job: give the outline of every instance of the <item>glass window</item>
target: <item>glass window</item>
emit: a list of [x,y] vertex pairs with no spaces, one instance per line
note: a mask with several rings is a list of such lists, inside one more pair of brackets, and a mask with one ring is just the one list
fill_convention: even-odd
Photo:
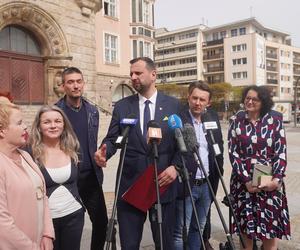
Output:
[[221,31],[220,34],[221,39],[224,38],[226,38],[227,32],[225,31]]
[[113,104],[119,100],[125,97],[132,95],[134,93],[130,87],[125,84],[122,84],[118,86],[115,91],[112,97],[112,100]]
[[143,23],[148,25],[151,26],[150,10],[150,6],[151,7],[149,2],[145,2],[144,0],[143,11]]
[[5,50],[12,51],[24,54],[37,56],[41,55],[41,50],[38,43],[34,37],[27,31],[26,32],[23,28],[16,26],[8,26],[1,30],[0,33],[0,49]]
[[118,61],[118,37],[110,34],[105,33],[105,62],[110,63],[117,63]]
[[144,56],[152,58],[150,57],[152,57],[151,54],[151,44],[148,42],[144,42]]
[[244,27],[240,28],[239,31],[240,35],[245,35],[246,33],[246,28]]
[[237,36],[237,29],[232,29],[231,32],[231,37],[233,37]]
[[117,17],[117,6],[115,5],[117,5],[116,1],[118,0],[104,0],[104,14],[108,16],[115,17]]

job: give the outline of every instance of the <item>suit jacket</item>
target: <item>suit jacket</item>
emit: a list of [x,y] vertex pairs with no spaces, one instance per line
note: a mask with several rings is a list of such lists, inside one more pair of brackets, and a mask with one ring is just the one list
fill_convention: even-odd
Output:
[[[151,163],[151,153],[141,131],[139,119],[139,99],[137,94],[125,98],[117,102],[114,109],[111,122],[107,134],[102,143],[107,145],[107,159],[109,159],[116,151],[115,141],[122,131],[122,127],[120,125],[120,120],[127,117],[130,114],[134,114],[138,119],[136,126],[130,129],[128,137],[128,144],[124,162],[123,170],[118,199],[135,181],[145,170],[147,166]],[[158,92],[155,110],[155,120],[159,125],[162,131],[162,138],[161,142],[158,146],[159,159],[158,160],[158,171],[161,171],[165,169],[169,166],[177,163],[176,148],[176,143],[173,131],[168,128],[167,120],[166,118],[175,113],[178,113],[180,104],[177,99]],[[176,198],[176,184],[174,181],[161,198],[161,202],[167,202]]]
[[[6,156],[0,153],[0,236],[0,249],[10,250],[14,249],[31,250],[36,250],[40,249],[39,241],[37,243],[37,204],[36,191],[33,187],[31,180],[24,169],[16,164]],[[54,239],[54,231],[49,209],[48,204],[48,199],[46,195],[46,190],[44,178],[38,167],[27,152],[19,150],[23,157],[30,165],[35,172],[39,175],[43,182],[44,200],[44,208],[43,235]]]
[[[103,171],[101,167],[97,166],[97,165],[94,159],[94,154],[97,150],[98,128],[99,130],[99,113],[97,109],[94,105],[91,104],[83,98],[82,97],[82,102],[83,102],[86,109],[88,120],[87,119],[88,125],[88,149],[94,170],[97,177],[97,179],[100,185],[102,185],[103,181]],[[65,97],[59,100],[55,105],[56,105],[64,111],[66,110],[66,102]]]
[[[217,167],[220,166],[220,171],[223,175],[224,170],[223,169],[223,164],[224,160],[223,153],[224,151],[222,134],[220,124],[217,113],[209,108],[207,112],[209,112],[211,117],[214,122],[215,120],[219,129],[213,129],[212,131],[216,142],[219,146],[221,151],[221,155],[218,155],[216,158],[218,165],[215,162],[215,156],[213,146],[213,142],[207,132],[206,139],[208,143],[208,149],[209,153],[208,157],[209,163],[209,180],[212,185],[215,194],[216,194],[218,187],[219,180],[219,176]],[[186,166],[191,177],[190,180],[191,187],[193,186],[196,175],[197,169],[197,164],[192,153],[187,153],[185,157],[186,162]],[[183,110],[181,111],[180,115],[182,119],[183,124],[188,123],[193,126],[192,118],[189,111],[189,107],[185,106]],[[182,185],[178,185],[178,197],[181,198],[183,197]],[[188,196],[187,192],[185,195]]]

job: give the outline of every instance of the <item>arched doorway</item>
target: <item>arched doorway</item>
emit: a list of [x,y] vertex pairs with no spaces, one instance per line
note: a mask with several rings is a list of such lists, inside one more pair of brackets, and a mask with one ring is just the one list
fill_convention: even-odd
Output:
[[132,95],[134,92],[128,85],[124,84],[119,84],[121,85],[118,85],[112,97],[112,105],[114,106],[115,103],[119,100],[125,97]]
[[8,25],[0,31],[0,91],[6,92],[10,92],[13,98],[15,103],[24,104],[40,104],[45,103],[44,78],[44,69],[43,60],[41,52],[41,48],[38,41],[32,33],[23,27],[15,25]]

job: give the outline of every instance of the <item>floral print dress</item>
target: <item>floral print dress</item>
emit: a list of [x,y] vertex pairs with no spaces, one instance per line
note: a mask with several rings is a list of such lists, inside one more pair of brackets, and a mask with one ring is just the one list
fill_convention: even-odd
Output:
[[[241,227],[241,231],[246,234],[249,238],[262,240],[275,238],[286,239],[290,239],[290,226],[288,208],[284,182],[279,190],[269,192],[265,191],[261,191],[257,193],[249,193],[244,184],[252,180],[253,170],[255,163],[268,164],[272,166],[272,172],[273,178],[278,178],[283,181],[287,162],[286,155],[287,148],[284,127],[283,129],[282,115],[275,111],[271,111],[265,115],[254,124],[249,121],[246,111],[241,111],[232,117],[228,135],[228,144],[229,156],[232,167],[232,172],[230,184],[230,191],[234,199],[234,212]],[[237,232],[236,224],[232,222],[232,231]]]

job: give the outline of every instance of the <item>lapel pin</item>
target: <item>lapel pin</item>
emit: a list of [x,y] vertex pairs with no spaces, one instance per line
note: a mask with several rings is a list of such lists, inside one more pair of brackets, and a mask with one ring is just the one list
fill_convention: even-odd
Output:
[[163,119],[163,121],[168,121],[168,117],[166,115]]

